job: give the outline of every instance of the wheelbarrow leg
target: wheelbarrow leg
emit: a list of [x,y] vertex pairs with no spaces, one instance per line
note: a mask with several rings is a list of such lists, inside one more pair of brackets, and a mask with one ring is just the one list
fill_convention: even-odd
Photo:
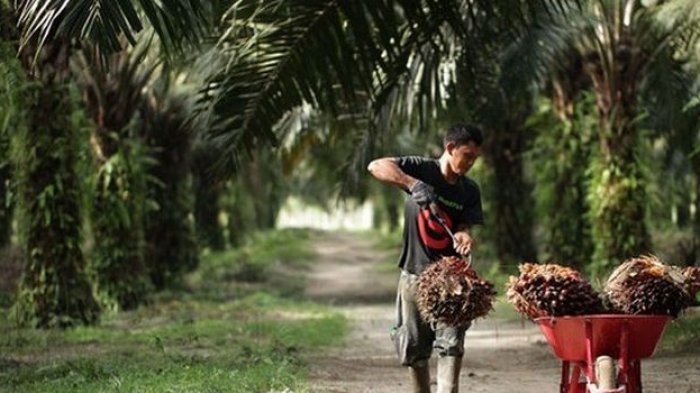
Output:
[[630,362],[630,377],[632,388],[630,389],[630,393],[642,393],[641,366],[641,360],[635,359]]
[[629,322],[624,322],[621,329],[620,344],[620,351],[618,363],[619,363],[619,371],[618,380],[620,384],[624,384],[627,393],[637,393],[636,379],[635,374],[634,366],[629,358]]
[[[626,382],[624,385],[626,389],[626,393],[642,393],[641,370],[641,365],[639,360],[632,360],[629,362],[629,366],[626,372]],[[623,378],[621,373],[619,378]]]
[[585,320],[586,344],[586,376],[589,383],[597,384],[597,382],[594,368],[595,360],[593,357],[593,340],[592,323],[590,319]]
[[[562,393],[586,393],[586,383],[579,383],[581,375],[582,367],[586,367],[580,363],[575,363],[571,365],[570,362],[566,361],[566,372],[565,370],[566,378],[562,380]],[[572,365],[572,370],[568,367]],[[564,371],[563,376],[564,378]]]
[[560,393],[568,393],[569,389],[568,390],[569,384],[569,376],[570,362],[566,361],[562,361],[562,370],[560,386]]

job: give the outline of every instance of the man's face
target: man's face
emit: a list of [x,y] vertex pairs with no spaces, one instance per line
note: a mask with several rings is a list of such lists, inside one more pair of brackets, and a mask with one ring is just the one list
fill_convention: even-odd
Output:
[[448,153],[450,154],[450,158],[449,162],[453,172],[460,176],[465,175],[471,168],[477,159],[481,154],[481,148],[472,142],[466,144],[456,145],[450,142],[447,146]]

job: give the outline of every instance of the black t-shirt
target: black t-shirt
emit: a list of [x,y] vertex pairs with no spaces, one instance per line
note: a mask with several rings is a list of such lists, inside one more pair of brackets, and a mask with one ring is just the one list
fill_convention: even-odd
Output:
[[[455,184],[449,184],[441,173],[439,161],[435,159],[413,156],[395,158],[400,170],[411,176],[433,186],[438,198],[437,204],[444,214],[440,214],[453,233],[463,224],[470,225],[483,224],[483,218],[480,193],[478,186],[474,181],[466,177],[460,177]],[[403,240],[403,247],[399,261],[399,267],[410,274],[420,274],[430,263],[443,256],[456,255],[451,239],[448,234],[437,221],[431,218],[428,209],[421,209],[409,196],[405,203],[405,208]]]

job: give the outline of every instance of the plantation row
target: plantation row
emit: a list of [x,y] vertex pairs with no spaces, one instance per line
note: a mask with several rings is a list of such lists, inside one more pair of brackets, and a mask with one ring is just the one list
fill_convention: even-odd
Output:
[[487,224],[478,236],[478,255],[505,271],[521,260],[568,261],[576,268],[602,277],[633,255],[658,254],[675,265],[693,265],[700,254],[700,155],[698,151],[700,42],[700,10],[694,0],[636,1],[609,0],[397,1],[219,1],[197,0],[102,2],[95,8],[90,0],[0,2],[0,183],[6,203],[0,205],[0,239],[22,248],[24,275],[14,305],[18,322],[35,327],[66,326],[97,321],[101,308],[130,309],[148,300],[148,295],[177,282],[183,273],[195,268],[200,250],[236,247],[250,231],[274,226],[279,209],[289,195],[300,195],[305,202],[331,209],[339,195],[350,201],[373,201],[377,226],[393,229],[399,224],[402,195],[372,182],[364,174],[367,163],[378,156],[434,153],[445,126],[461,120],[481,124],[486,136],[481,159],[472,172],[482,189]]

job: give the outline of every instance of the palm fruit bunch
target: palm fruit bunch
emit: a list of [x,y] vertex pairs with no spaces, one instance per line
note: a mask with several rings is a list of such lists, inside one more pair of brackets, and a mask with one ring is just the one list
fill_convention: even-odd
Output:
[[695,298],[698,292],[700,292],[700,266],[690,266],[692,267],[687,267],[682,270],[682,273],[685,278],[685,290],[690,294],[691,298]]
[[686,287],[688,280],[680,268],[666,265],[653,256],[640,256],[624,262],[613,271],[605,286],[605,291],[613,310],[627,314],[666,315],[677,317],[682,310],[692,305],[693,300]]
[[469,325],[473,319],[485,316],[491,311],[496,292],[493,284],[481,278],[464,259],[456,257],[445,257],[432,264],[422,272],[418,280],[417,297],[418,308],[424,320],[433,325],[442,325],[454,327],[464,327]]
[[585,279],[576,271],[570,268],[555,264],[540,264],[526,263],[519,266],[520,276],[511,276],[507,285],[507,300],[513,304],[517,311],[533,319],[548,316],[569,316],[595,314],[603,312],[603,306],[599,295]]

